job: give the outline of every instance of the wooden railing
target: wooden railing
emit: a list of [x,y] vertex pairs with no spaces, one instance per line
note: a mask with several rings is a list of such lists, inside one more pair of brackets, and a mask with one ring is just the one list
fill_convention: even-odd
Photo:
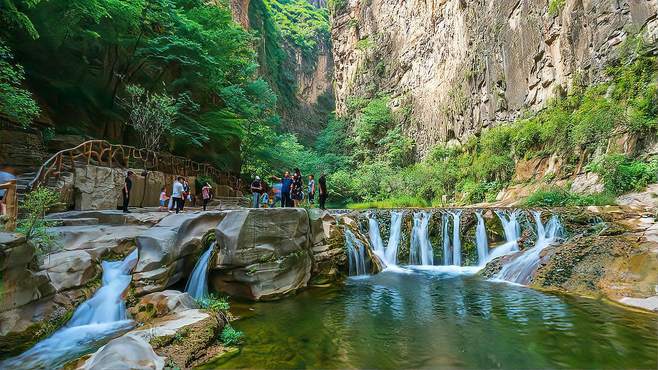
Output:
[[4,227],[6,231],[14,231],[16,227],[16,223],[18,212],[18,201],[16,187],[16,180],[11,180],[5,183],[0,183],[0,190],[5,190],[5,193],[2,202],[5,206],[6,212],[5,216],[9,219],[5,223]]
[[145,149],[140,149],[130,146],[112,144],[103,140],[90,140],[80,144],[76,147],[59,151],[51,157],[40,167],[35,176],[28,186],[28,191],[46,183],[53,176],[59,178],[64,171],[72,171],[75,167],[83,165],[92,165],[124,168],[141,168],[151,171],[159,171],[178,176],[207,176],[216,184],[229,186],[236,190],[241,189],[241,182],[240,178],[229,173],[222,172],[207,163],[199,163],[183,157],[160,153]]

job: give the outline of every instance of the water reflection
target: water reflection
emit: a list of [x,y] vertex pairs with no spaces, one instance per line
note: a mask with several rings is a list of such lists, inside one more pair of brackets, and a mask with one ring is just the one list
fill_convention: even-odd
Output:
[[587,368],[657,368],[658,319],[654,316],[625,310],[590,300],[546,294],[517,286],[487,282],[475,276],[453,271],[423,270],[405,274],[386,272],[364,279],[350,280],[345,287],[336,289],[308,290],[296,297],[279,302],[255,304],[256,317],[236,322],[236,326],[247,333],[248,341],[241,354],[227,361],[212,364],[208,367],[329,368],[416,368],[420,367],[521,368],[570,367]]

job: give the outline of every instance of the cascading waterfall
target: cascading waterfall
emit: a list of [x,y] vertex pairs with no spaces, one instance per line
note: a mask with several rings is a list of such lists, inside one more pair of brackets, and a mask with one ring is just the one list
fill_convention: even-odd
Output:
[[434,265],[433,250],[429,237],[429,223],[431,216],[431,212],[416,212],[414,215],[410,251],[409,265]]
[[521,284],[528,284],[540,261],[540,254],[543,249],[561,239],[563,234],[563,229],[561,223],[556,215],[552,215],[545,225],[541,220],[541,212],[537,211],[532,212],[535,221],[537,234],[537,240],[535,246],[525,251],[521,255],[502,267],[495,278]]
[[518,241],[520,237],[521,231],[520,225],[517,217],[520,215],[521,211],[517,209],[510,212],[507,212],[500,210],[495,211],[501,222],[504,231],[506,242],[502,245],[498,246],[492,250],[488,260],[490,260],[519,250],[518,245]]
[[448,213],[443,213],[442,218],[442,231],[443,253],[443,265],[452,265],[452,254],[450,250],[450,244],[449,231],[448,233],[449,227],[449,217]]
[[400,242],[401,238],[401,229],[403,217],[403,212],[395,211],[391,211],[391,219],[390,234],[387,247],[386,248],[383,260],[388,265],[397,265],[397,255]]
[[385,249],[381,235],[379,225],[377,219],[371,214],[369,214],[368,217],[369,224],[369,228],[368,233],[371,244],[375,253],[385,262]]
[[188,280],[184,291],[188,293],[195,299],[202,299],[208,297],[208,286],[207,282],[208,270],[208,265],[213,249],[214,251],[215,243],[214,241],[209,248],[203,253],[197,262]]
[[39,342],[35,346],[18,356],[1,363],[0,368],[24,369],[45,368],[59,368],[72,359],[79,357],[89,351],[98,347],[108,340],[132,328],[133,321],[127,319],[126,307],[122,295],[132,281],[130,273],[138,260],[138,251],[136,249],[122,261],[102,262],[102,285],[91,298],[81,304],[75,311],[68,323],[49,337]]
[[352,231],[345,227],[345,239],[348,257],[349,273],[350,276],[361,275],[367,275],[366,267],[365,262],[365,245],[354,235]]
[[453,217],[453,227],[452,250],[452,264],[457,266],[461,266],[461,251],[460,228],[460,218],[463,210],[457,210],[450,213]]
[[482,215],[482,211],[478,211],[475,213],[477,218],[476,235],[476,244],[478,255],[478,265],[482,266],[485,265],[488,257],[489,250],[488,246],[488,242],[485,223]]

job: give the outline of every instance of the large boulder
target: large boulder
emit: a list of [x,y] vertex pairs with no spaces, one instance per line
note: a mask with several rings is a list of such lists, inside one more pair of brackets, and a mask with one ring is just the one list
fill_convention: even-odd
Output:
[[124,174],[118,169],[106,167],[87,165],[88,166],[76,167],[74,170],[74,183],[75,205],[75,210],[116,209],[117,202],[121,195],[121,190],[124,183]]
[[134,369],[145,369],[158,370],[164,368],[164,359],[156,354],[150,344],[145,340],[139,336],[125,335],[124,336],[114,339],[101,348],[88,359],[83,368],[87,370]]
[[336,217],[325,211],[321,211],[313,209],[309,211],[312,245],[311,250],[313,258],[313,265],[311,283],[313,285],[326,285],[340,280],[343,274],[342,271],[347,271],[347,258],[344,245],[344,237],[342,232],[336,221]]
[[211,282],[215,289],[232,295],[255,300],[275,299],[293,292],[307,285],[310,277],[312,262],[310,254],[311,236],[308,214],[304,209],[284,208],[280,209],[256,209],[227,211],[226,216],[216,228],[216,240],[220,248],[212,267]]
[[94,260],[90,254],[82,250],[74,250],[51,254],[45,258],[40,266],[40,270],[45,272],[53,287],[59,292],[69,289],[83,286],[99,276],[101,271],[100,267]]
[[136,305],[129,309],[134,319],[140,322],[145,322],[151,319],[165,316],[169,314],[182,312],[186,310],[199,308],[198,304],[188,293],[172,290],[164,290],[166,291],[152,293],[142,297]]
[[134,271],[133,280],[136,289],[135,293],[140,296],[146,294],[162,290],[178,282],[192,270],[197,255],[201,253],[203,246],[203,237],[209,232],[213,230],[224,216],[224,212],[193,212],[189,213],[172,214],[135,239],[139,250],[139,261]]

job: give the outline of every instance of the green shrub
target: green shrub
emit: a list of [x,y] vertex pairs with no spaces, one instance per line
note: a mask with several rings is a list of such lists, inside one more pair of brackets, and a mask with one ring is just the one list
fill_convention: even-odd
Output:
[[571,206],[608,205],[615,204],[615,197],[607,193],[602,193],[586,195],[573,193],[561,187],[546,187],[538,190],[530,196],[524,201],[524,205],[530,207],[558,207]]
[[196,300],[200,307],[207,310],[215,312],[228,312],[230,308],[230,303],[229,305],[228,297],[219,297],[213,294],[210,294],[209,297],[204,298],[200,298]]
[[235,329],[230,325],[226,325],[220,335],[221,342],[228,346],[237,345],[242,342],[244,338],[244,334],[240,331]]
[[564,7],[566,3],[566,0],[550,0],[548,7],[548,12],[551,16],[555,16],[559,14]]
[[607,154],[589,166],[589,169],[599,174],[602,178],[605,190],[613,194],[620,194],[631,191],[639,191],[645,188],[649,183],[656,182],[657,178],[658,165],[655,161],[648,163],[632,159],[622,154]]
[[39,254],[46,254],[52,252],[57,245],[54,235],[48,231],[48,227],[53,226],[52,222],[45,219],[45,215],[47,211],[59,204],[59,193],[51,189],[44,187],[38,187],[26,195],[24,200],[21,205],[25,215],[18,220],[16,231],[25,235],[26,239],[32,241],[35,245]]

